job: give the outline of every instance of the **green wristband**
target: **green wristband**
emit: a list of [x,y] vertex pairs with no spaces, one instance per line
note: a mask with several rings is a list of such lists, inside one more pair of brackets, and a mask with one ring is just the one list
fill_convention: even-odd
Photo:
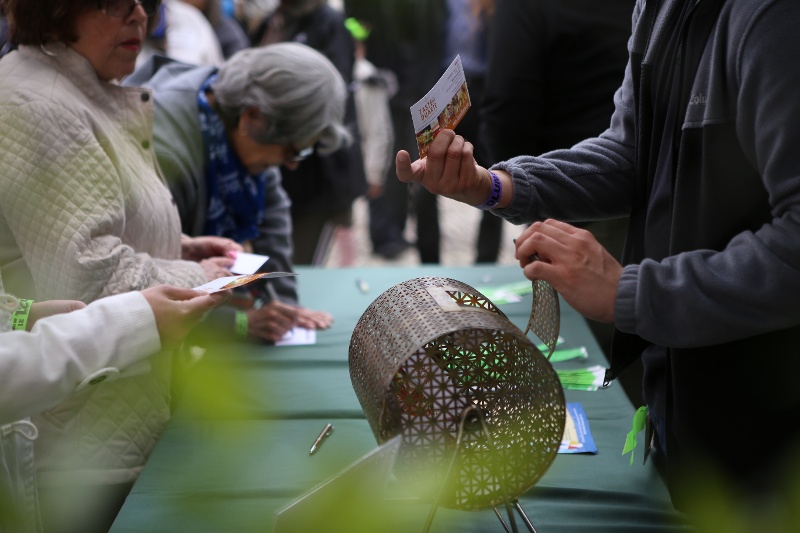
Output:
[[245,311],[235,311],[235,324],[236,336],[241,339],[245,339],[247,337],[248,327],[248,317]]
[[12,330],[19,330],[23,331],[26,330],[27,323],[32,304],[35,300],[18,299],[18,306],[11,317],[11,326]]

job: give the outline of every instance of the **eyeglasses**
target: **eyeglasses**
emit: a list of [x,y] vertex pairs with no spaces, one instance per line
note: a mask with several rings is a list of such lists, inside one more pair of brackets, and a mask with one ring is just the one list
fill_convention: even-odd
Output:
[[126,19],[132,14],[136,7],[140,5],[147,16],[153,16],[158,10],[162,0],[98,0],[98,9],[105,14],[109,16]]
[[314,153],[315,149],[314,145],[299,149],[290,144],[289,149],[292,155],[287,158],[287,161],[292,162],[300,162],[304,160],[310,156]]

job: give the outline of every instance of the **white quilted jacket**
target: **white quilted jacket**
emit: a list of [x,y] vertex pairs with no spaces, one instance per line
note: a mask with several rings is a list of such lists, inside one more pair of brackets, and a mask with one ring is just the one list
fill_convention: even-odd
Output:
[[3,294],[3,286],[0,278],[0,533],[35,533],[42,530],[38,512],[34,451],[37,429],[27,418],[15,420],[30,413],[49,407],[78,390],[91,387],[97,376],[108,370],[125,371],[159,349],[160,341],[153,312],[140,292],[132,292],[98,300],[83,310],[49,317],[38,321],[31,332],[10,331],[10,315],[18,306],[17,298]]
[[[158,174],[151,146],[152,101],[147,90],[100,82],[86,59],[64,46],[51,46],[54,57],[36,48],[24,46],[0,60],[0,270],[7,290],[20,296],[38,299],[77,299],[89,302],[106,295],[140,289],[163,283],[192,288],[206,281],[198,264],[180,260],[180,224],[168,190]],[[159,368],[147,368],[138,376],[120,378],[83,391],[55,408],[32,419],[40,430],[35,450],[39,485],[126,483],[135,479],[169,416],[168,404],[170,357],[158,357]]]

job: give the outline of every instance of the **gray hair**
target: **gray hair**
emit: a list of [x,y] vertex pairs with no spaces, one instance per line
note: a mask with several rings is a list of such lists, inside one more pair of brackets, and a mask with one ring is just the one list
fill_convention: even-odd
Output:
[[255,107],[265,119],[263,128],[248,133],[258,142],[265,144],[293,144],[318,139],[318,151],[323,154],[330,153],[351,142],[352,136],[343,123],[347,96],[347,88],[343,79],[333,64],[323,55],[307,45],[291,42],[286,42],[242,50],[235,54],[222,66],[212,87],[220,116],[228,128],[236,128],[240,117],[246,109]]

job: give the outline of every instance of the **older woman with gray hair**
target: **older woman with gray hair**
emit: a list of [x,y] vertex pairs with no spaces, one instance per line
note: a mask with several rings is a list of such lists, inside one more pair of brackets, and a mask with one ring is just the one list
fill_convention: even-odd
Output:
[[[204,234],[226,236],[244,245],[246,250],[269,256],[268,270],[291,271],[292,251],[290,201],[281,184],[280,164],[292,170],[306,157],[315,151],[327,155],[352,141],[343,123],[347,89],[341,76],[330,61],[314,49],[299,43],[282,43],[239,51],[220,68],[192,66],[155,57],[125,81],[125,85],[143,85],[152,89],[155,105],[154,144],[157,157],[177,204],[184,232],[190,235]],[[256,306],[234,312],[229,309],[228,330],[253,340],[277,341],[294,326],[316,329],[329,327],[333,318],[326,313],[298,307],[295,282],[291,277],[272,281],[274,290],[262,284],[253,298]]]

